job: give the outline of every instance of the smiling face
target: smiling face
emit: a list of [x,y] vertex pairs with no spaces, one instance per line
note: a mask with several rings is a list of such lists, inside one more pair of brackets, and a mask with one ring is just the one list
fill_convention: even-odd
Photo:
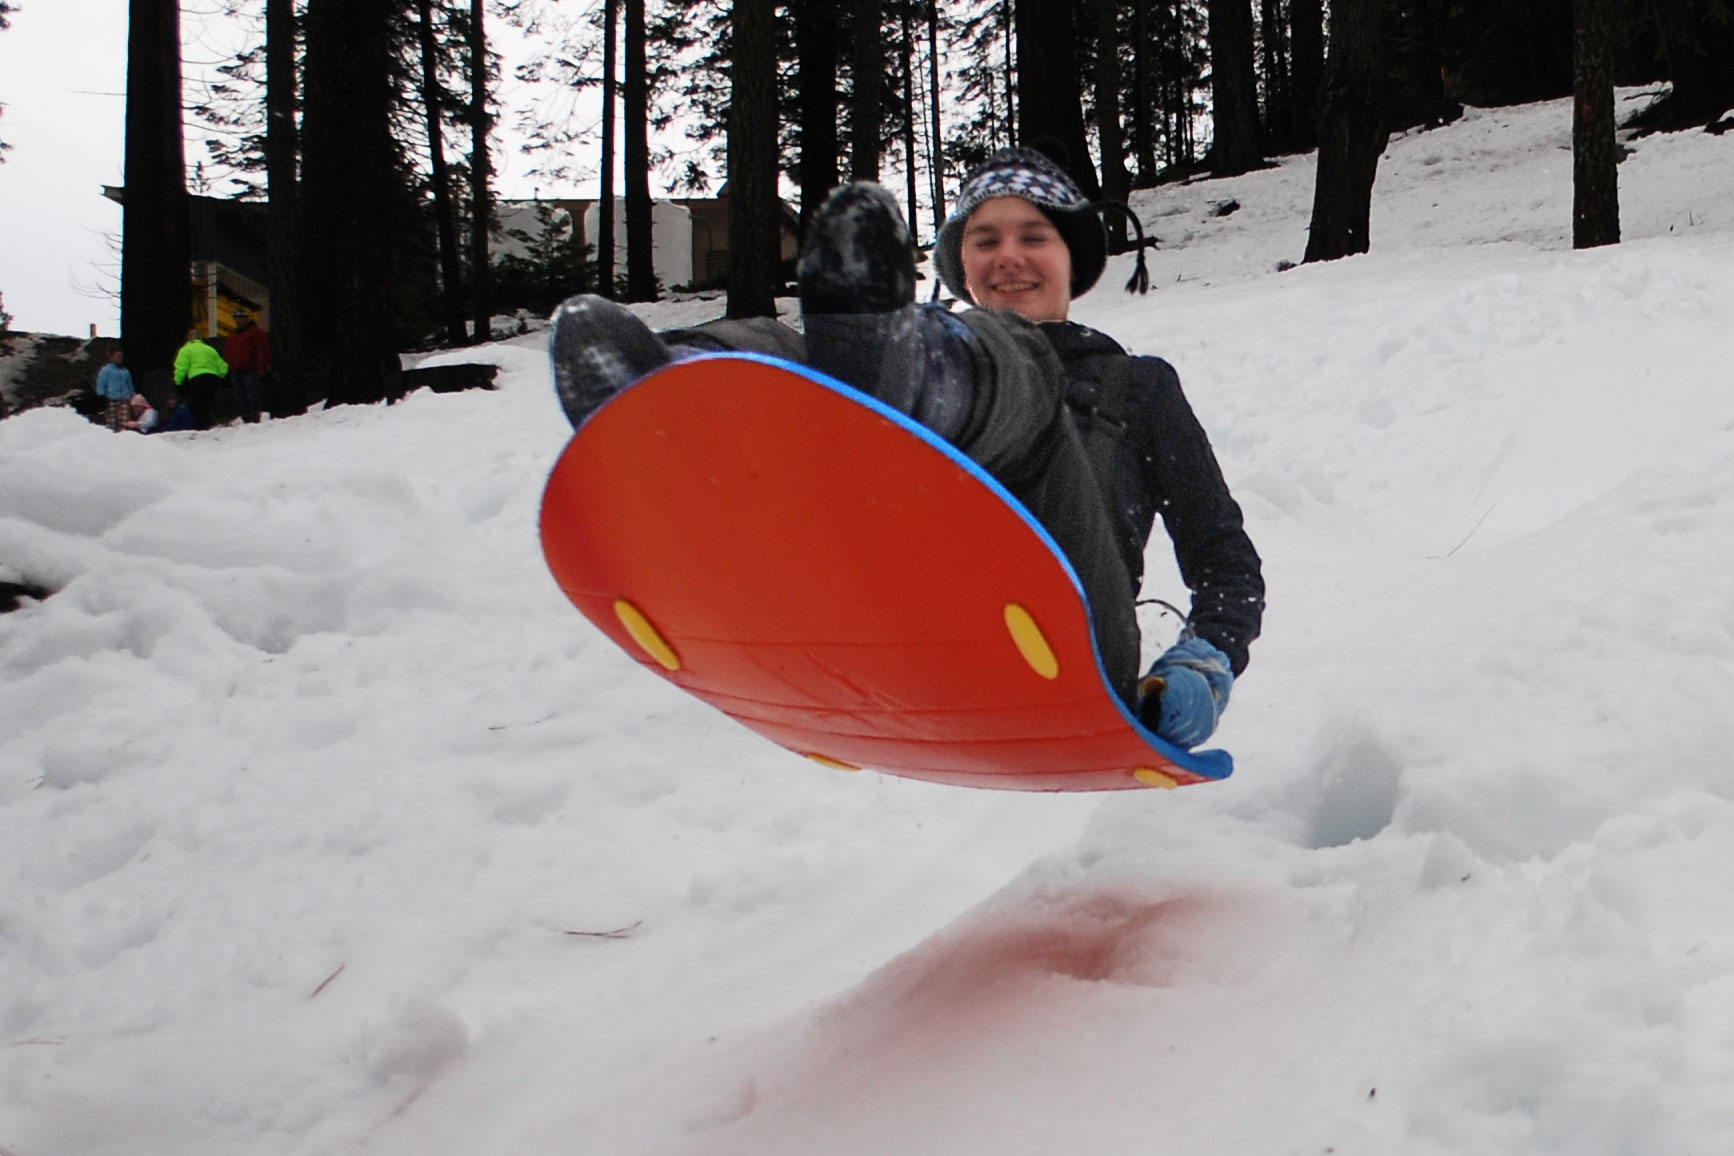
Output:
[[1061,321],[1068,317],[1072,271],[1070,252],[1052,221],[1030,202],[1019,197],[1007,196],[991,198],[975,209],[965,225],[961,247],[961,259],[967,287],[977,305],[1011,310],[1032,321]]

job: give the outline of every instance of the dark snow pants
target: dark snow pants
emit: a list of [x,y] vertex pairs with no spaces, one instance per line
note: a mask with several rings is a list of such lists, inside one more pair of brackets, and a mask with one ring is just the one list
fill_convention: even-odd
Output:
[[213,374],[192,375],[185,383],[185,400],[192,414],[194,428],[200,430],[209,429],[212,425],[216,392],[225,379]]
[[[1098,650],[1112,686],[1126,703],[1135,708],[1141,644],[1135,613],[1136,591],[1116,544],[1110,515],[1081,440],[1065,403],[1066,378],[1056,352],[1037,326],[1010,312],[975,309],[956,314],[976,339],[976,399],[956,446],[1014,495],[1054,539],[1076,573],[1091,612]],[[661,334],[668,343],[718,351],[754,352],[804,362],[802,336],[773,318],[724,321]]]

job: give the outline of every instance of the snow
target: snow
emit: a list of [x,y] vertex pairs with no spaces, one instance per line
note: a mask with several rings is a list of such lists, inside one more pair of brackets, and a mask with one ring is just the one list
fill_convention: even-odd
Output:
[[[113,435],[62,410],[0,421],[0,575],[58,591],[0,619],[0,1148],[7,1156],[866,1153],[974,1154],[1711,1154],[1734,1143],[1734,560],[1734,142],[1702,134],[1644,138],[1620,169],[1626,243],[1576,254],[1569,249],[1569,104],[1475,111],[1453,127],[1394,139],[1380,170],[1369,256],[1275,273],[1303,250],[1313,162],[1138,195],[1137,208],[1164,241],[1148,298],[1097,290],[1076,315],[1178,366],[1266,560],[1271,611],[1219,736],[1239,766],[1227,783],[1167,792],[1028,797],[829,772],[776,749],[643,671],[564,604],[538,556],[538,491],[565,437],[537,335],[487,347],[503,387],[186,435]],[[1145,594],[1182,596],[1159,535]],[[659,325],[713,316],[720,302],[649,308]]]

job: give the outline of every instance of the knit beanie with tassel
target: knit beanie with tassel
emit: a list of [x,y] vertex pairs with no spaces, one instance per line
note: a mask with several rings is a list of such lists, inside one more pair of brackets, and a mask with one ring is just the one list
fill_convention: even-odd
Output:
[[1093,288],[1105,267],[1108,243],[1100,212],[1106,208],[1124,212],[1139,233],[1137,266],[1127,291],[1147,291],[1148,279],[1142,230],[1134,215],[1116,203],[1092,204],[1068,174],[1052,158],[1032,148],[1013,147],[1000,149],[966,178],[954,209],[940,230],[932,257],[943,284],[960,299],[975,304],[966,285],[961,255],[964,230],[970,216],[984,201],[1010,195],[1030,202],[1049,218],[1068,248],[1072,265],[1071,298],[1076,299]]

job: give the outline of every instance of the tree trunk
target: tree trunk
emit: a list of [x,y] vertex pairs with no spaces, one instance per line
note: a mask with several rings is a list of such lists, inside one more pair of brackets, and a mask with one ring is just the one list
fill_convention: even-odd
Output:
[[[1123,204],[1128,203],[1132,185],[1131,175],[1125,164],[1125,145],[1121,119],[1120,92],[1120,42],[1117,19],[1118,5],[1116,0],[1094,0],[1096,28],[1095,91],[1097,128],[1101,154],[1102,194],[1105,199]],[[1111,253],[1127,252],[1127,222],[1118,214],[1105,214]]]
[[1136,188],[1151,188],[1157,183],[1158,167],[1155,145],[1154,106],[1156,83],[1151,63],[1153,53],[1149,19],[1152,0],[1134,0],[1133,21],[1132,148],[1137,164]]
[[938,57],[938,0],[928,0],[928,35],[929,81],[928,96],[931,118],[930,170],[932,192],[931,212],[936,237],[945,220],[944,161],[944,148],[941,124],[941,98]]
[[490,72],[484,17],[485,0],[471,0],[467,51],[471,85],[468,114],[471,131],[470,178],[471,206],[470,260],[472,283],[472,343],[481,343],[491,339],[492,295],[491,236],[494,224],[491,157],[489,147],[491,120],[488,109],[488,83]]
[[1367,251],[1370,244],[1370,201],[1379,158],[1388,139],[1383,116],[1383,83],[1380,68],[1380,0],[1334,0],[1332,5],[1331,38],[1322,103],[1314,200],[1305,262],[1329,260]]
[[655,269],[653,211],[649,180],[650,156],[648,132],[650,94],[646,51],[645,0],[625,0],[624,25],[625,86],[623,95],[625,127],[624,153],[627,248],[627,302],[648,302],[658,299]]
[[298,97],[297,72],[297,31],[293,0],[267,0],[267,96],[268,264],[270,280],[269,322],[272,372],[278,387],[277,415],[304,411],[306,400],[300,377],[303,365],[301,326],[302,267],[299,257],[303,242],[300,230],[298,175],[299,143],[296,116]]
[[441,87],[437,41],[433,25],[432,0],[417,0],[418,32],[422,71],[421,92],[427,127],[434,212],[441,274],[441,312],[449,343],[463,345],[467,340],[462,279],[458,248],[456,220],[443,144]]
[[1288,72],[1287,30],[1281,0],[1261,0],[1259,29],[1260,67],[1264,99],[1261,130],[1266,149],[1273,154],[1287,152],[1291,148],[1289,138],[1293,120]]
[[191,270],[189,250],[189,205],[185,186],[179,0],[130,0],[129,9],[121,282],[121,328],[127,355],[138,380],[147,371],[170,366],[180,345],[184,342],[191,318]]
[[913,237],[918,238],[919,220],[918,208],[916,90],[914,78],[914,56],[913,35],[908,2],[900,5],[903,93],[905,114],[902,134],[904,142],[907,207],[906,220]]
[[733,0],[733,58],[731,64],[731,101],[728,132],[729,243],[728,318],[776,315],[775,295],[779,282],[781,211],[777,194],[778,148],[777,61],[774,0]]
[[1108,199],[1124,203],[1130,195],[1132,180],[1125,163],[1125,144],[1120,97],[1121,81],[1121,46],[1117,17],[1119,6],[1116,0],[1095,0],[1097,46],[1095,76],[1097,127],[1102,156],[1103,192]]
[[615,148],[615,96],[617,70],[615,29],[617,24],[618,0],[605,0],[604,5],[601,146],[598,204],[598,228],[596,245],[597,291],[604,298],[614,298],[615,226],[614,168]]
[[1213,137],[1208,159],[1211,172],[1217,176],[1237,175],[1263,166],[1259,129],[1253,27],[1249,0],[1208,0],[1208,39],[1210,48],[1213,110]]
[[1004,78],[1008,112],[1006,124],[1009,146],[1016,147],[1019,143],[1016,112],[1017,73],[1015,59],[1016,34],[1015,21],[1016,0],[1000,0],[1001,19],[1004,48]]
[[303,206],[310,251],[307,268],[319,276],[318,311],[309,330],[316,362],[329,373],[328,404],[369,403],[383,400],[399,367],[396,352],[391,205],[396,194],[396,155],[391,129],[393,47],[389,0],[312,0],[307,6],[303,182]]
[[1082,85],[1077,74],[1076,36],[1070,0],[1019,0],[1017,7],[1018,72],[1018,132],[1020,143],[1033,146],[1046,138],[1058,143],[1066,154],[1066,168],[1086,196],[1096,200],[1102,190],[1089,154],[1081,106]]
[[1619,243],[1620,231],[1613,81],[1613,24],[1610,0],[1574,0],[1574,20],[1573,247],[1579,249]]
[[1290,0],[1290,105],[1292,116],[1289,132],[1290,145],[1297,150],[1303,151],[1316,147],[1318,140],[1317,125],[1324,73],[1325,51],[1323,29],[1323,8],[1321,0]]
[[832,5],[826,0],[794,0],[800,153],[799,158],[801,234],[805,237],[808,225],[830,192],[839,185],[837,122],[838,49]]
[[881,123],[883,115],[883,73],[885,62],[881,0],[855,0],[851,66],[853,87],[850,114],[851,156],[850,171],[852,181],[878,181],[880,167]]

